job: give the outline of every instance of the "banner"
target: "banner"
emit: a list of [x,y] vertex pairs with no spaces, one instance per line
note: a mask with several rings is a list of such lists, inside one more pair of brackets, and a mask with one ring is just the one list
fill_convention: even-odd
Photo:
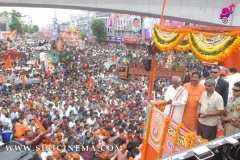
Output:
[[135,32],[139,32],[141,28],[141,17],[139,16],[135,16],[137,17],[132,17],[132,25],[131,30]]
[[165,115],[159,110],[156,108],[153,109],[152,117],[150,125],[150,130],[148,143],[157,151],[155,152],[158,152],[160,147],[160,140],[162,136],[164,124],[165,119]]
[[[165,139],[163,152],[163,157],[167,155],[173,154],[172,153],[173,145],[175,133],[176,133],[177,125],[178,124],[176,124],[172,121],[170,121],[169,125]],[[175,153],[186,149],[185,146],[186,142],[185,137],[188,132],[189,132],[191,131],[186,132],[184,127],[184,129],[181,129],[180,132],[179,139],[178,139],[176,148]]]

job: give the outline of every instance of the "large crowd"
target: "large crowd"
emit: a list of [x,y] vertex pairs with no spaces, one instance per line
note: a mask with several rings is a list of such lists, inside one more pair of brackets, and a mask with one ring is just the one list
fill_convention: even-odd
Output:
[[[102,160],[128,160],[132,159],[137,160],[141,159],[142,141],[144,130],[145,113],[147,101],[149,80],[147,76],[141,75],[130,76],[127,81],[122,81],[118,79],[117,72],[109,72],[103,67],[103,63],[107,61],[111,55],[118,55],[120,62],[123,57],[130,57],[130,64],[135,67],[136,61],[141,61],[141,57],[146,56],[146,50],[132,49],[131,50],[120,47],[103,46],[94,44],[88,44],[85,50],[77,50],[73,52],[74,55],[72,60],[65,63],[59,63],[54,65],[55,69],[54,73],[50,75],[40,71],[43,67],[39,65],[39,70],[32,61],[36,61],[30,53],[28,59],[12,62],[12,67],[1,71],[5,75],[9,75],[13,76],[13,81],[8,81],[0,85],[0,101],[1,143],[4,144],[14,140],[30,146],[44,160],[91,160],[95,159]],[[229,89],[233,91],[233,96],[240,97],[239,93],[240,89],[240,82],[234,81],[228,82],[222,79],[220,73],[222,69],[216,66],[208,68],[198,66],[189,62],[189,70],[190,82],[182,86],[182,78],[175,76],[171,79],[167,80],[156,79],[154,87],[156,91],[156,95],[157,99],[166,99],[168,104],[163,112],[178,122],[183,122],[185,126],[191,131],[195,131],[204,138],[210,140],[214,139],[217,132],[217,127],[220,121],[224,122],[225,127],[235,127],[227,135],[235,133],[240,116],[237,111],[233,111],[226,106],[237,107],[238,103],[233,98],[228,101]],[[28,79],[34,78],[39,78],[42,82],[38,84],[14,84],[14,79],[22,79],[23,74]],[[16,127],[25,129],[24,135],[20,135]],[[157,58],[165,63],[166,61],[166,55]],[[218,116],[223,115],[224,107],[226,107],[226,116],[221,118]],[[232,76],[238,74],[236,70],[231,68]],[[203,74],[212,79],[201,80]],[[228,113],[234,112],[234,117]],[[198,107],[202,108],[198,113]],[[37,151],[36,148],[42,148]]]

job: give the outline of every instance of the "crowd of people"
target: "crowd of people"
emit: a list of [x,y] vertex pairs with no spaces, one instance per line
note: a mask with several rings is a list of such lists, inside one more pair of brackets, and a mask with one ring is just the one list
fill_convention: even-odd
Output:
[[[141,159],[142,141],[144,130],[144,122],[146,115],[145,111],[147,102],[149,80],[147,76],[141,75],[130,76],[127,81],[123,82],[117,79],[117,72],[107,72],[102,65],[111,55],[116,53],[121,61],[123,57],[129,57],[131,66],[135,66],[137,61],[141,61],[141,57],[146,56],[146,50],[129,50],[118,47],[103,46],[102,45],[87,45],[88,50],[78,50],[73,52],[74,55],[72,60],[65,63],[59,63],[54,65],[55,69],[54,73],[47,75],[44,71],[40,72],[33,63],[27,63],[30,61],[37,61],[30,54],[29,59],[11,63],[12,67],[2,71],[5,75],[9,75],[13,76],[13,81],[8,81],[0,86],[0,106],[1,138],[2,144],[7,143],[14,140],[30,146],[38,155],[42,160],[91,160],[95,159],[102,160],[128,160],[132,159],[137,160]],[[217,131],[217,126],[219,121],[223,122],[226,129],[226,135],[235,133],[240,125],[240,116],[237,108],[240,95],[240,82],[235,81],[227,82],[227,77],[224,81],[220,76],[220,68],[216,66],[206,70],[210,75],[211,78],[201,82],[202,73],[198,72],[199,68],[190,64],[188,66],[196,70],[190,74],[191,80],[182,86],[182,78],[175,76],[171,79],[156,79],[154,87],[156,91],[156,95],[157,99],[165,99],[167,103],[164,113],[178,122],[183,122],[185,127],[192,131],[196,132],[204,138],[210,140],[214,139]],[[39,78],[42,82],[38,84],[14,84],[14,79],[23,79],[23,75],[28,79],[35,77]],[[228,102],[229,89],[232,90],[233,97]],[[235,71],[231,76],[238,75],[236,69],[231,69]],[[166,56],[157,58],[166,60]],[[224,115],[224,110],[226,114],[219,119],[219,115]],[[105,77],[111,77],[106,81]],[[7,85],[12,87],[4,87],[2,87]]]

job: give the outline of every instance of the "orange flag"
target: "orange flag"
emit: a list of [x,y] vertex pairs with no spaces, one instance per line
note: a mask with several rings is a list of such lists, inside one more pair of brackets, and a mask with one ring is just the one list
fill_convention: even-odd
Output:
[[11,58],[9,54],[8,57],[4,66],[4,68],[5,70],[11,67]]
[[36,123],[39,128],[41,132],[45,132],[46,131],[39,119],[36,117],[35,118]]
[[19,124],[17,124],[16,123],[15,128],[16,135],[19,140],[23,138],[25,138],[25,132],[27,129],[27,127]]
[[26,75],[24,75],[26,74],[22,75],[22,84],[25,84],[26,82]]

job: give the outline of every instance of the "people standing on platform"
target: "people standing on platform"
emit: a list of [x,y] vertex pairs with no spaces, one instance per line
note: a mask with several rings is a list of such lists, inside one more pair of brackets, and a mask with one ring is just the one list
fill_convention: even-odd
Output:
[[232,89],[233,91],[233,96],[230,98],[229,103],[225,109],[225,113],[226,117],[224,117],[221,119],[224,124],[224,126],[225,136],[229,136],[235,133],[237,128],[235,126],[231,125],[231,121],[234,121],[234,119],[239,118],[240,118],[240,81],[235,83]]
[[215,91],[219,93],[222,97],[224,102],[224,107],[226,107],[228,101],[229,83],[221,78],[220,77],[220,67],[216,66],[215,66],[211,68],[211,78],[213,78],[215,82]]
[[218,94],[215,90],[216,81],[212,79],[209,79],[205,81],[205,90],[202,94],[199,103],[199,108],[197,134],[198,135],[203,136],[201,137],[210,141],[215,139],[216,137],[218,120],[218,116],[222,114],[224,110],[224,106],[223,99],[220,94]]
[[195,133],[197,129],[198,119],[197,112],[198,114],[198,106],[201,96],[205,89],[203,85],[199,83],[200,81],[201,76],[200,73],[196,72],[193,72],[191,77],[191,81],[190,83],[186,83],[184,86],[188,92],[188,97],[184,112],[183,117],[183,123],[185,127],[192,131],[195,131]]
[[169,86],[165,94],[165,100],[167,101],[167,105],[164,110],[164,114],[171,117],[173,119],[180,124],[182,121],[184,111],[188,96],[188,92],[185,87],[181,86],[181,78],[178,76],[173,76],[172,79],[172,85]]

